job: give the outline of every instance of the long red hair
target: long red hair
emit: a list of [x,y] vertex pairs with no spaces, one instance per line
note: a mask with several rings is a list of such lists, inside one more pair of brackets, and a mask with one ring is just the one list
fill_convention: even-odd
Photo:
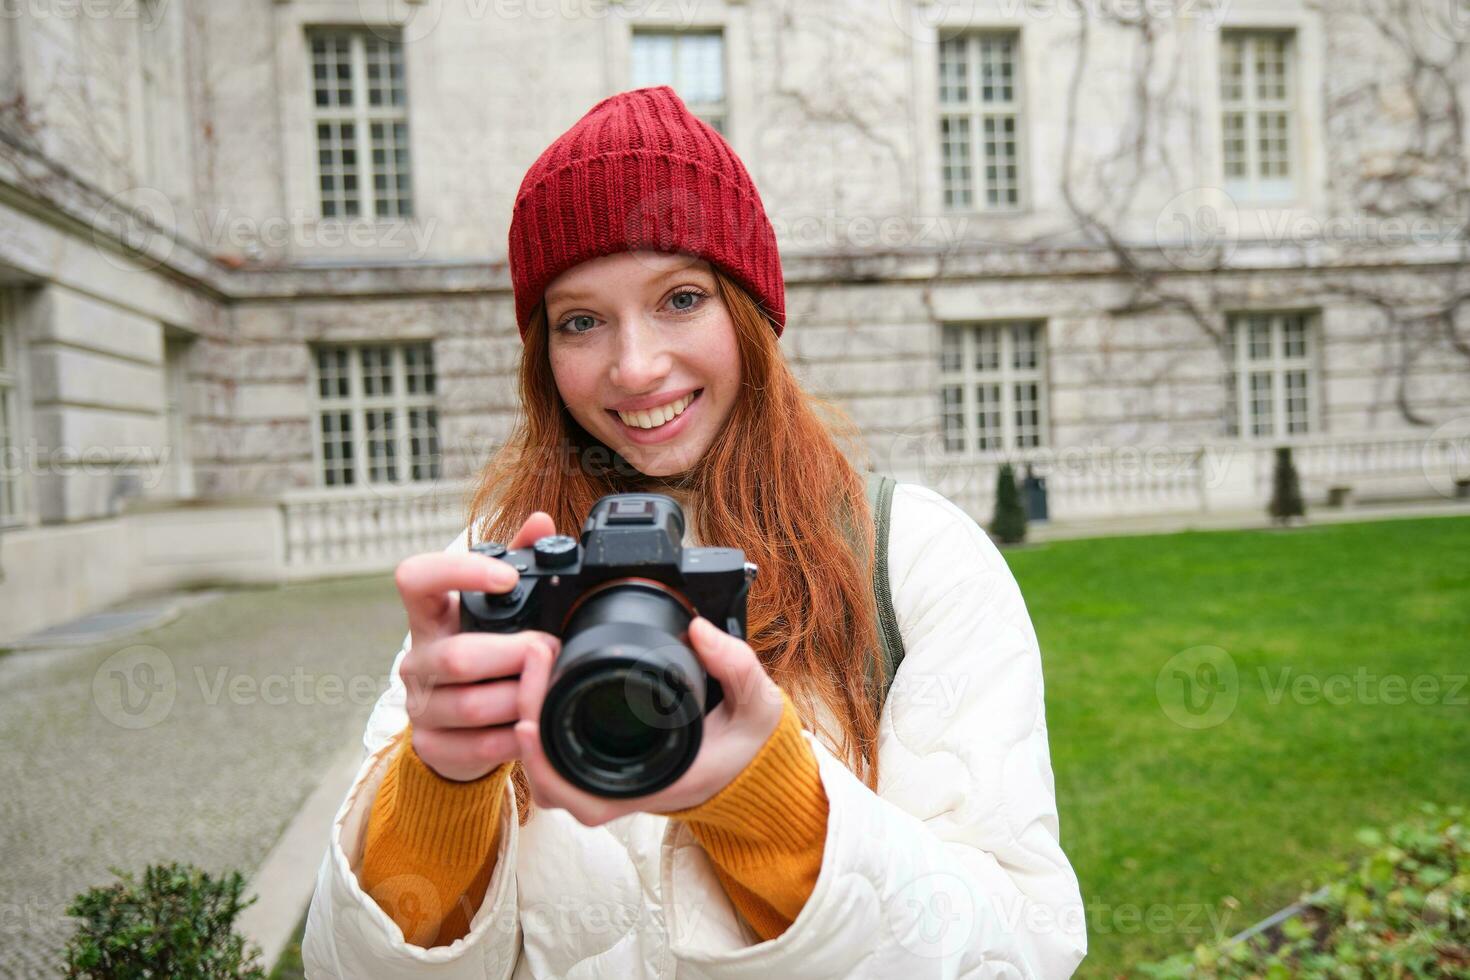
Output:
[[[873,789],[877,782],[877,712],[869,683],[883,674],[872,588],[873,528],[863,475],[852,462],[867,457],[858,428],[840,408],[803,390],[784,359],[771,323],[756,302],[736,283],[711,263],[719,294],[733,322],[742,369],[742,387],[727,423],[702,458],[677,478],[652,478],[639,473],[579,425],[563,404],[550,366],[546,309],[539,303],[529,322],[519,369],[520,413],[510,436],[483,467],[468,506],[472,540],[510,540],[533,510],[547,511],[559,531],[576,534],[596,500],[606,494],[675,488],[690,493],[696,513],[686,514],[699,544],[739,548],[760,568],[748,598],[747,640],[772,678],[789,693],[806,727],[817,729],[816,703],[825,705],[842,729],[832,738],[849,768]],[[523,824],[529,815],[529,787],[519,762],[513,769]]]

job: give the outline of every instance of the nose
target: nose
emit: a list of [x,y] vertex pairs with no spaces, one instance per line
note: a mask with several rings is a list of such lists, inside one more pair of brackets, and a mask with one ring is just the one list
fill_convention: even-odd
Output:
[[620,325],[616,358],[612,364],[611,379],[616,388],[632,393],[656,390],[659,384],[668,374],[672,365],[672,358],[665,346],[657,328],[642,318],[625,318]]

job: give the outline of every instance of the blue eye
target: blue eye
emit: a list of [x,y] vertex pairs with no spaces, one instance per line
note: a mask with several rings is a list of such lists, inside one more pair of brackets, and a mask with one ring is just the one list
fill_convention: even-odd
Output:
[[[693,309],[705,295],[701,290],[687,289],[675,293],[670,296],[669,302],[674,305],[674,309],[680,312],[686,312]],[[676,301],[687,298],[691,301],[686,304],[681,304]]]
[[[558,330],[564,330],[576,334],[587,332],[595,322],[595,318],[586,314],[569,317],[558,324]],[[585,328],[581,329],[570,328],[580,321],[587,321]]]

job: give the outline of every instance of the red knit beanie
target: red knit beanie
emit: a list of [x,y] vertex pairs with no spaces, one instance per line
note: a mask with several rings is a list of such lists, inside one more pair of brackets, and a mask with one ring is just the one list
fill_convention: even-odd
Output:
[[549,284],[562,272],[592,258],[623,251],[643,249],[690,254],[709,261],[731,276],[765,308],[779,337],[785,324],[784,284],[774,231],[751,179],[735,152],[718,132],[690,112],[670,86],[659,86],[620,93],[599,102],[543,152],[526,174],[515,199],[508,253],[518,324],[523,340],[531,314]]

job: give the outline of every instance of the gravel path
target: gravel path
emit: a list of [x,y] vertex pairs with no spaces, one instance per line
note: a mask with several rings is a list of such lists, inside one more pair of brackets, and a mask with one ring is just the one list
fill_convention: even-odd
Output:
[[190,606],[180,618],[158,629],[101,646],[12,653],[0,659],[0,804],[0,976],[57,976],[70,924],[64,910],[78,891],[112,881],[111,866],[139,872],[149,863],[168,860],[192,862],[217,873],[233,867],[252,874],[333,757],[359,737],[405,631],[405,618],[390,576],[383,575],[230,593]]

